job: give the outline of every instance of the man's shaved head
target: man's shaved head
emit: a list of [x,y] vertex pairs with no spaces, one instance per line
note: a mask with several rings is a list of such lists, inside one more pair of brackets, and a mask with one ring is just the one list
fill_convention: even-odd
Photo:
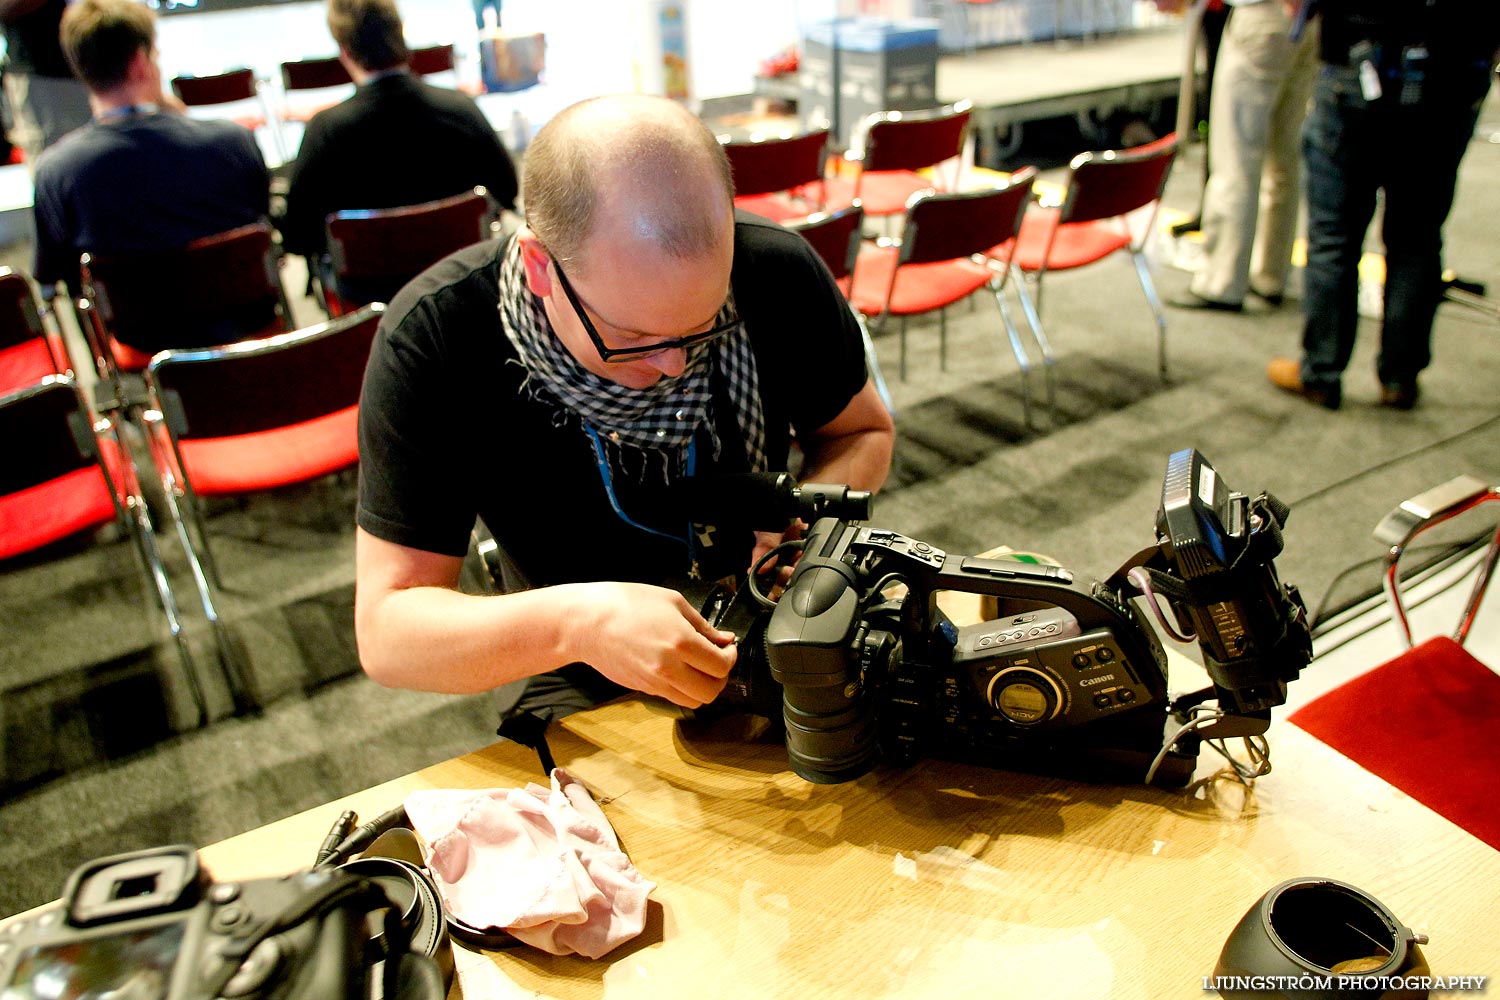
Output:
[[596,235],[678,258],[701,257],[724,247],[731,237],[733,186],[728,163],[713,133],[695,116],[673,100],[643,95],[621,95],[590,99],[563,110],[542,128],[525,155],[523,186],[527,225],[551,254],[572,272],[588,273],[587,244]]

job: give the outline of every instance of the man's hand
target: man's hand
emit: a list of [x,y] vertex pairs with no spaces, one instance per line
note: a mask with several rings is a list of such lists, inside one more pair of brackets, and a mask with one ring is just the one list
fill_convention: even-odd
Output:
[[679,594],[668,589],[635,583],[601,583],[589,585],[590,610],[576,625],[582,660],[610,679],[629,688],[660,697],[687,708],[696,708],[714,699],[722,689],[737,656],[733,633],[715,629]]

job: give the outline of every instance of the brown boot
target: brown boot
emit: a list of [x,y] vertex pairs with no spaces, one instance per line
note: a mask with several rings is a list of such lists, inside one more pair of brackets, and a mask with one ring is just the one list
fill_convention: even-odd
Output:
[[1301,396],[1308,401],[1329,409],[1338,409],[1341,402],[1341,391],[1337,384],[1327,388],[1305,386],[1301,378],[1299,361],[1287,358],[1275,358],[1267,365],[1267,378],[1279,388]]

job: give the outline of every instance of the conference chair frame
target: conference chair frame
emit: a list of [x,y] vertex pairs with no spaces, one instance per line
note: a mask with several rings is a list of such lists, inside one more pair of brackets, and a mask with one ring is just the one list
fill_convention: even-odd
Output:
[[[912,112],[888,111],[871,114],[861,123],[854,138],[854,146],[843,158],[855,165],[855,174],[848,200],[862,203],[867,216],[887,216],[901,213],[908,198],[924,190],[955,191],[960,187],[963,154],[973,103],[965,100],[936,109]],[[873,196],[867,185],[884,181],[895,183],[896,191]],[[845,200],[832,192],[843,186],[834,182],[827,197],[832,205]],[[933,171],[928,178],[916,173],[925,169]],[[941,166],[952,163],[945,178]]]
[[[948,262],[982,263],[991,273],[981,286],[993,294],[1007,340],[1022,375],[1023,419],[1032,426],[1030,375],[1032,364],[1005,297],[1006,285],[1013,285],[1034,339],[1042,353],[1049,411],[1055,412],[1055,392],[1051,375],[1052,355],[1035,305],[1022,281],[1010,282],[1015,241],[1032,195],[1037,170],[1029,166],[1013,174],[1005,184],[992,188],[959,192],[920,191],[907,202],[902,235],[872,333],[879,335],[890,320],[898,282],[907,266]],[[946,308],[938,305],[940,327],[940,367],[946,369],[947,347]],[[906,378],[907,362],[906,312],[900,315],[900,376]],[[875,248],[865,248],[864,254],[890,252],[890,241],[882,239]]]
[[728,135],[717,136],[730,164],[734,183],[736,204],[742,208],[782,223],[823,211],[826,203],[825,171],[827,163],[829,129],[825,127],[800,133],[735,139]]
[[[101,380],[115,396],[112,405],[126,406],[133,396],[122,375],[145,370],[151,354],[131,346],[119,333],[149,331],[164,319],[184,337],[177,347],[191,347],[204,340],[204,331],[219,327],[225,334],[215,344],[264,336],[268,331],[293,329],[292,313],[281,278],[282,252],[271,225],[261,222],[211,235],[170,251],[81,255],[80,266],[82,279],[78,307],[82,327]],[[163,315],[164,303],[171,305]]]
[[[96,420],[81,388],[70,374],[48,375],[35,384],[0,398],[0,438],[25,441],[25,447],[43,468],[21,485],[22,489],[42,486],[68,474],[90,468],[99,472],[113,509],[113,520],[130,540],[138,568],[152,592],[165,619],[200,726],[207,722],[209,709],[188,642],[178,604],[163,563],[146,504],[130,454],[120,434],[118,416],[106,412]],[[23,551],[29,551],[59,539],[48,535]],[[79,530],[102,527],[108,519],[80,525]],[[105,460],[106,447],[119,458],[113,462]],[[66,422],[66,432],[58,425]]]
[[[232,119],[253,131],[271,124],[273,119],[262,85],[263,81],[249,67],[239,67],[214,74],[200,75],[183,74],[171,79],[172,92],[188,107],[210,107],[253,100],[261,108],[258,115],[236,117]],[[273,127],[269,129],[276,153],[284,160],[290,159],[280,129]]]
[[[493,237],[500,209],[482,185],[465,193],[425,203],[381,209],[351,209],[333,213],[325,218],[326,253],[319,260],[313,293],[331,318],[372,301],[387,301],[408,281],[451,252]],[[343,291],[350,282],[361,283],[378,294],[346,299]]]
[[[846,299],[851,288],[863,237],[863,209],[856,204],[832,213],[818,213],[786,226],[806,238],[827,266]],[[879,362],[867,322],[863,314],[851,302],[847,304],[859,328],[870,376],[887,410],[894,416],[896,410]]]
[[205,608],[216,615],[213,589],[224,587],[202,513],[203,497],[193,478],[193,445],[204,441],[242,446],[257,436],[292,431],[320,421],[341,420],[336,457],[309,456],[283,436],[270,443],[270,451],[287,464],[246,468],[240,482],[216,485],[214,495],[239,495],[309,481],[347,468],[357,463],[357,439],[353,418],[343,422],[345,414],[356,413],[365,364],[384,306],[378,302],[333,320],[269,338],[206,349],[166,351],[155,356],[144,374],[151,406],[145,423],[166,500]]
[[49,306],[41,297],[35,283],[27,274],[0,266],[0,393],[6,393],[34,383],[46,375],[71,374],[71,363]]
[[[1086,152],[1072,159],[1064,199],[1052,220],[1039,259],[1028,259],[1023,250],[1017,264],[1034,283],[1036,308],[1041,309],[1043,279],[1049,270],[1059,270],[1052,263],[1059,235],[1066,228],[1114,223],[1121,228],[1120,242],[1104,252],[1069,267],[1091,264],[1121,249],[1127,250],[1158,331],[1158,368],[1161,381],[1168,381],[1166,318],[1152,278],[1145,248],[1154,231],[1157,214],[1177,148],[1175,133],[1148,144],[1128,150]],[[1149,209],[1143,225],[1132,232],[1125,216],[1140,209]]]

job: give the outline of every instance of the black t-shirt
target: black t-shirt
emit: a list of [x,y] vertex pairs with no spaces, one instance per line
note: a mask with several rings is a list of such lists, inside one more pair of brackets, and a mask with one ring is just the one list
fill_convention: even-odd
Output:
[[[393,300],[379,330],[366,373],[360,415],[361,476],[358,524],[376,537],[411,548],[457,556],[465,554],[476,515],[481,518],[524,583],[533,586],[596,580],[659,582],[685,577],[689,569],[689,524],[664,523],[648,497],[659,484],[639,483],[618,472],[609,476],[620,508],[630,519],[673,537],[663,537],[629,525],[612,507],[600,465],[578,417],[521,391],[527,374],[502,328],[498,310],[498,268],[505,243],[492,241],[456,252],[415,279]],[[786,470],[793,433],[808,436],[841,413],[867,380],[859,328],[825,266],[802,237],[771,222],[742,214],[737,219],[732,282],[734,300],[751,338],[766,426],[766,452],[772,470]],[[723,445],[716,461],[707,447],[697,448],[697,475],[745,470],[742,436],[716,377],[715,412]],[[692,548],[708,578],[746,570],[751,548],[747,532],[726,540],[715,531],[708,546],[695,533]]]

